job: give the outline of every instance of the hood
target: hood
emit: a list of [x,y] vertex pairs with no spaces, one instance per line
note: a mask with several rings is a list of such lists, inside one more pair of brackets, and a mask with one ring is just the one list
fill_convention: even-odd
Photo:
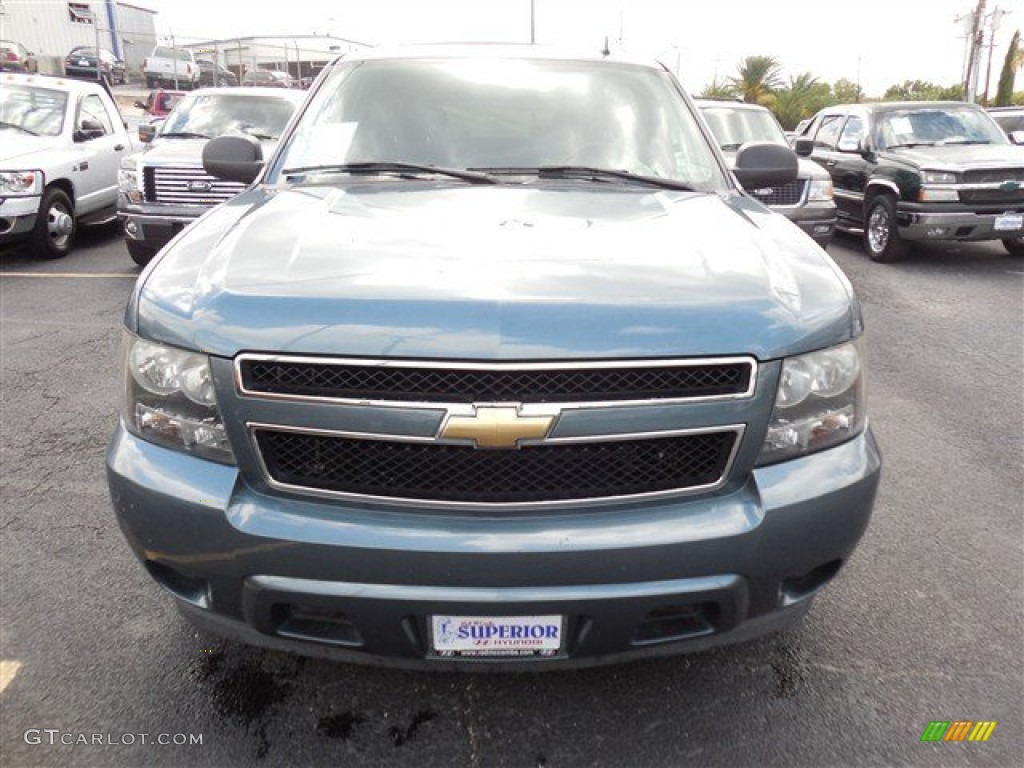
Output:
[[127,318],[144,337],[229,357],[242,350],[334,355],[523,360],[752,354],[767,359],[837,343],[855,334],[859,318],[849,285],[828,256],[786,219],[740,196],[628,189],[592,184],[472,186],[416,181],[297,188],[285,191],[254,189],[211,211],[169,245],[141,278]]
[[[0,138],[0,162],[3,166],[13,168],[12,161],[19,161],[37,153],[47,152],[62,145],[62,140],[60,136],[34,136],[14,130],[1,130]],[[51,160],[48,156],[46,165],[50,164]],[[13,165],[21,165],[20,161]]]
[[[203,148],[210,139],[172,138],[163,139],[158,136],[147,145],[141,157],[143,164],[182,164],[198,166],[202,166],[202,154]],[[269,157],[276,145],[276,140],[260,141],[263,148],[264,157]]]
[[1024,147],[1011,144],[969,145],[952,145],[896,148],[879,152],[880,157],[910,164],[922,169],[961,172],[971,169],[984,168],[1024,168]]

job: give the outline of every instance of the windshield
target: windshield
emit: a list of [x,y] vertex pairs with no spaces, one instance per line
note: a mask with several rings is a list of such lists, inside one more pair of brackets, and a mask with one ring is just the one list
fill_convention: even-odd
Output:
[[702,107],[701,110],[722,150],[737,150],[744,144],[750,142],[769,142],[788,146],[784,133],[772,114],[766,110],[747,108],[733,108],[725,106]]
[[321,87],[268,177],[272,184],[282,169],[365,163],[397,162],[463,169],[527,169],[549,166],[577,166],[613,170],[674,180],[702,190],[723,188],[725,181],[687,106],[667,74],[650,68],[619,63],[475,58],[461,59],[367,61],[336,69]]
[[183,99],[175,108],[163,126],[161,134],[191,134],[211,138],[227,134],[247,134],[259,138],[278,138],[296,107],[289,101],[279,98],[249,95],[245,96],[218,93],[198,95]]
[[50,136],[60,135],[63,127],[68,95],[62,91],[7,83],[0,91],[0,131],[12,130],[19,132]]
[[881,149],[899,146],[989,143],[1007,144],[1007,140],[988,115],[980,110],[949,108],[922,108],[881,113],[878,128],[878,137]]

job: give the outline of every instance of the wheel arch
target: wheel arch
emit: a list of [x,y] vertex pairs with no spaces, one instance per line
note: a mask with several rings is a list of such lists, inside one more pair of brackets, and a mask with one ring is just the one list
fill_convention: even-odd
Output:
[[69,179],[63,178],[57,178],[47,183],[46,188],[58,188],[66,193],[74,206],[76,202],[75,197],[75,192],[73,183]]
[[900,191],[896,183],[886,179],[873,179],[868,182],[865,188],[863,203],[863,215],[865,223],[873,200],[880,195],[885,194],[893,194],[898,201],[900,197]]

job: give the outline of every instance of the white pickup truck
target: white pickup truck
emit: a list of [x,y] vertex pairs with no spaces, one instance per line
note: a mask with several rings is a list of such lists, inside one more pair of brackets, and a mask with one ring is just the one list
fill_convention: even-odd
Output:
[[110,220],[116,212],[120,158],[131,154],[135,147],[117,107],[106,91],[97,83],[37,75],[5,74],[0,77],[0,246],[27,240],[33,255],[43,258],[61,258],[71,251],[78,225]]
[[199,87],[201,71],[192,51],[188,49],[157,45],[143,63],[143,70],[148,88],[171,88],[189,90]]

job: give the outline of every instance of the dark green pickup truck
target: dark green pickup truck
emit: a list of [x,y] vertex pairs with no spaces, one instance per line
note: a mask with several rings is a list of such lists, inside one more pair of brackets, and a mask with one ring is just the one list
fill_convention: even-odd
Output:
[[889,263],[904,256],[914,240],[1001,240],[1010,255],[1024,257],[1024,132],[1004,134],[988,114],[976,105],[953,102],[907,102],[834,106],[818,112],[803,135],[814,139],[813,159],[829,171],[833,179],[840,231],[863,230],[865,249],[872,260]]

